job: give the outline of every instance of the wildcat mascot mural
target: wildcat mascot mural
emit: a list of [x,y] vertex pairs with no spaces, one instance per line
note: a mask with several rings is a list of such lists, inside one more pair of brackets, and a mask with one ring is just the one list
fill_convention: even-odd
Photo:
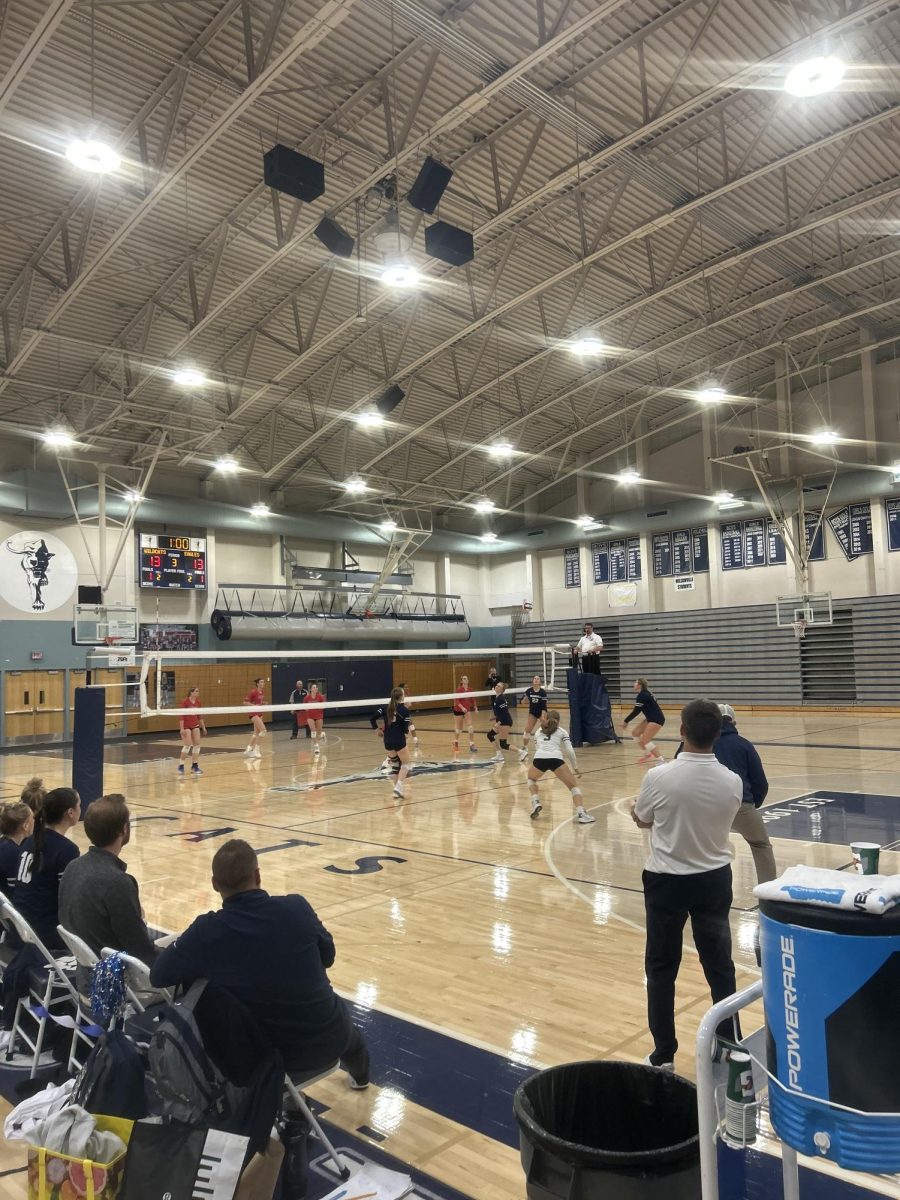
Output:
[[53,536],[30,531],[16,534],[5,541],[4,548],[7,553],[18,558],[18,571],[3,570],[3,596],[17,608],[24,611],[41,612],[59,607],[70,597],[77,578],[77,569],[73,556],[66,546]]

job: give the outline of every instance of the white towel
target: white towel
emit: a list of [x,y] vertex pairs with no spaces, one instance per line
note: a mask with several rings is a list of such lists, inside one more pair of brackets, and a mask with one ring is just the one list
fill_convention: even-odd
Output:
[[881,915],[900,903],[900,876],[863,875],[835,870],[797,865],[786,870],[779,879],[761,884],[754,888],[754,894],[760,899],[802,903]]

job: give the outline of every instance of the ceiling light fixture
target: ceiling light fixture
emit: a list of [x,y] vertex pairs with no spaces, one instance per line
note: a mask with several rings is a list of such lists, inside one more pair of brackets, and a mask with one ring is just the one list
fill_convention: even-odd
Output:
[[422,276],[415,266],[403,261],[397,261],[387,265],[381,273],[381,282],[388,286],[403,289],[415,288],[421,281]]
[[106,174],[116,171],[121,165],[121,157],[111,145],[95,139],[75,139],[68,144],[65,153],[68,160],[78,169],[95,174]]
[[583,515],[576,518],[576,523],[580,528],[586,529],[603,523],[593,517],[588,515]]
[[252,505],[250,511],[251,515],[257,518],[261,518],[269,516],[271,514],[271,510],[269,506],[263,502],[259,501]]
[[239,471],[239,465],[236,459],[230,455],[223,455],[218,458],[214,464],[215,470],[223,474],[230,474]]
[[396,521],[392,519],[387,519],[379,524],[380,531],[384,533],[392,533],[398,529],[398,525]]
[[719,504],[725,504],[734,499],[734,495],[729,491],[718,491],[713,497],[714,501]]
[[71,446],[75,443],[75,438],[68,429],[63,426],[57,426],[44,432],[40,435],[42,439],[48,446],[59,449]]
[[811,440],[814,445],[821,446],[834,445],[838,440],[838,436],[834,431],[828,430],[823,430],[812,435]]
[[495,533],[489,531],[480,535],[480,541],[487,543],[493,543],[499,539]]
[[641,474],[633,468],[626,468],[618,472],[618,479],[623,482],[630,483],[639,482],[641,479]]
[[718,403],[724,400],[727,394],[726,389],[716,385],[712,385],[703,388],[696,393],[696,399],[700,402],[706,404],[713,404]]
[[353,419],[362,428],[375,428],[384,424],[384,417],[376,408],[367,408],[353,415]]
[[832,90],[839,84],[845,73],[845,64],[836,56],[819,56],[799,63],[790,70],[785,78],[784,89],[789,95],[805,98],[822,94]]
[[591,335],[586,335],[570,343],[569,348],[572,353],[579,357],[586,358],[600,356],[604,351],[605,347],[603,341],[598,337]]
[[482,498],[474,503],[475,510],[480,513],[491,513],[496,507],[493,501],[487,498]]
[[142,497],[139,491],[129,490],[123,494],[123,499],[130,505],[136,504],[141,501]]
[[343,486],[346,491],[351,494],[361,494],[369,490],[369,485],[362,479],[358,477],[351,477],[344,482]]
[[491,456],[495,458],[506,458],[511,457],[514,453],[514,448],[511,443],[505,441],[501,441],[492,444],[488,447],[488,451]]
[[178,368],[174,373],[172,377],[174,382],[180,386],[189,387],[199,387],[204,385],[207,381],[206,376],[201,372],[195,368],[190,367]]

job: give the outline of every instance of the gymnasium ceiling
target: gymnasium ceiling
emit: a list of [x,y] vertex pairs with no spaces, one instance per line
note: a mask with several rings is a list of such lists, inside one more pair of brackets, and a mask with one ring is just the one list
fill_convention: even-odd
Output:
[[[900,166],[897,119],[899,0],[0,0],[0,426],[5,432],[4,460],[54,467],[39,434],[63,421],[78,440],[71,459],[143,467],[159,452],[151,491],[194,492],[224,454],[238,460],[243,491],[283,512],[372,512],[385,502],[468,521],[474,500],[486,495],[512,519],[574,501],[578,471],[613,475],[643,452],[717,424],[774,417],[774,374],[857,370],[862,340],[894,353],[898,324]],[[436,216],[475,233],[475,260],[455,269],[425,256],[424,218],[403,199],[428,153],[455,172]],[[263,186],[262,153],[278,141],[325,162],[326,194],[308,206]],[[375,242],[390,207],[382,180],[397,179],[400,223],[425,282],[417,290],[393,290],[379,281],[384,262]],[[784,92],[787,70],[814,55],[838,56],[848,67],[836,91],[802,100]],[[99,136],[117,146],[123,166],[105,177],[80,173],[64,156],[70,139]],[[326,212],[359,240],[355,258],[335,259],[312,234]],[[396,382],[406,397],[381,429],[362,428],[352,418]],[[570,352],[573,339],[599,336],[607,351],[587,360]],[[728,391],[726,404],[701,406],[695,391],[714,382]],[[208,383],[188,390],[171,378],[184,365],[203,371]],[[485,449],[500,439],[515,447],[512,459],[495,459]],[[362,500],[340,486],[353,475],[370,485]]]

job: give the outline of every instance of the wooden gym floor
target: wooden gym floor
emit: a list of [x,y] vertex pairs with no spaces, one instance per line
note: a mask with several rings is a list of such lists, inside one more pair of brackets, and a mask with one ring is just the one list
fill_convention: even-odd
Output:
[[[513,754],[502,767],[482,765],[490,755],[482,733],[478,755],[460,754],[461,769],[427,770],[408,784],[404,802],[394,801],[388,780],[351,777],[376,771],[383,757],[379,739],[361,725],[333,725],[324,757],[314,760],[308,743],[279,728],[264,741],[261,761],[245,761],[241,731],[216,732],[204,742],[201,779],[176,775],[177,734],[139,738],[110,747],[104,787],[125,793],[136,823],[124,858],[139,881],[146,917],[153,926],[175,931],[218,902],[209,884],[210,858],[226,836],[241,836],[266,853],[261,859],[263,886],[273,892],[302,891],[335,937],[338,958],[331,976],[340,992],[364,1006],[403,1018],[398,1028],[444,1033],[440,1046],[468,1043],[529,1066],[593,1057],[641,1060],[651,1047],[645,1024],[643,909],[640,880],[646,841],[626,811],[645,772],[631,743],[583,749],[579,754],[585,803],[598,819],[591,827],[574,826],[568,794],[557,781],[542,784],[543,814],[531,822],[524,771]],[[771,832],[780,868],[797,863],[845,867],[860,820],[873,840],[900,845],[900,716],[841,713],[738,715],[738,728],[758,744],[770,779]],[[392,1078],[380,1087],[377,1063],[374,1084],[366,1093],[350,1092],[339,1075],[312,1090],[330,1106],[329,1120],[348,1131],[365,1130],[381,1148],[478,1200],[513,1200],[525,1194],[517,1151],[469,1119],[454,1119],[423,1090]],[[752,859],[745,844],[735,838],[735,899],[732,917],[739,986],[757,973],[752,951],[755,924]],[[697,959],[688,951],[678,981],[679,1072],[693,1075],[693,1037],[709,998]],[[18,752],[0,756],[0,795],[10,800],[33,773],[52,786],[69,782],[69,764],[62,752]],[[451,764],[449,715],[422,713],[418,718],[423,763]],[[24,1195],[24,1174],[2,1175],[24,1163],[21,1149],[7,1145],[0,1152],[0,1196]],[[674,750],[674,711],[660,746],[668,758]],[[882,871],[900,872],[900,852],[884,853]],[[424,1049],[421,1071],[436,1070]]]

